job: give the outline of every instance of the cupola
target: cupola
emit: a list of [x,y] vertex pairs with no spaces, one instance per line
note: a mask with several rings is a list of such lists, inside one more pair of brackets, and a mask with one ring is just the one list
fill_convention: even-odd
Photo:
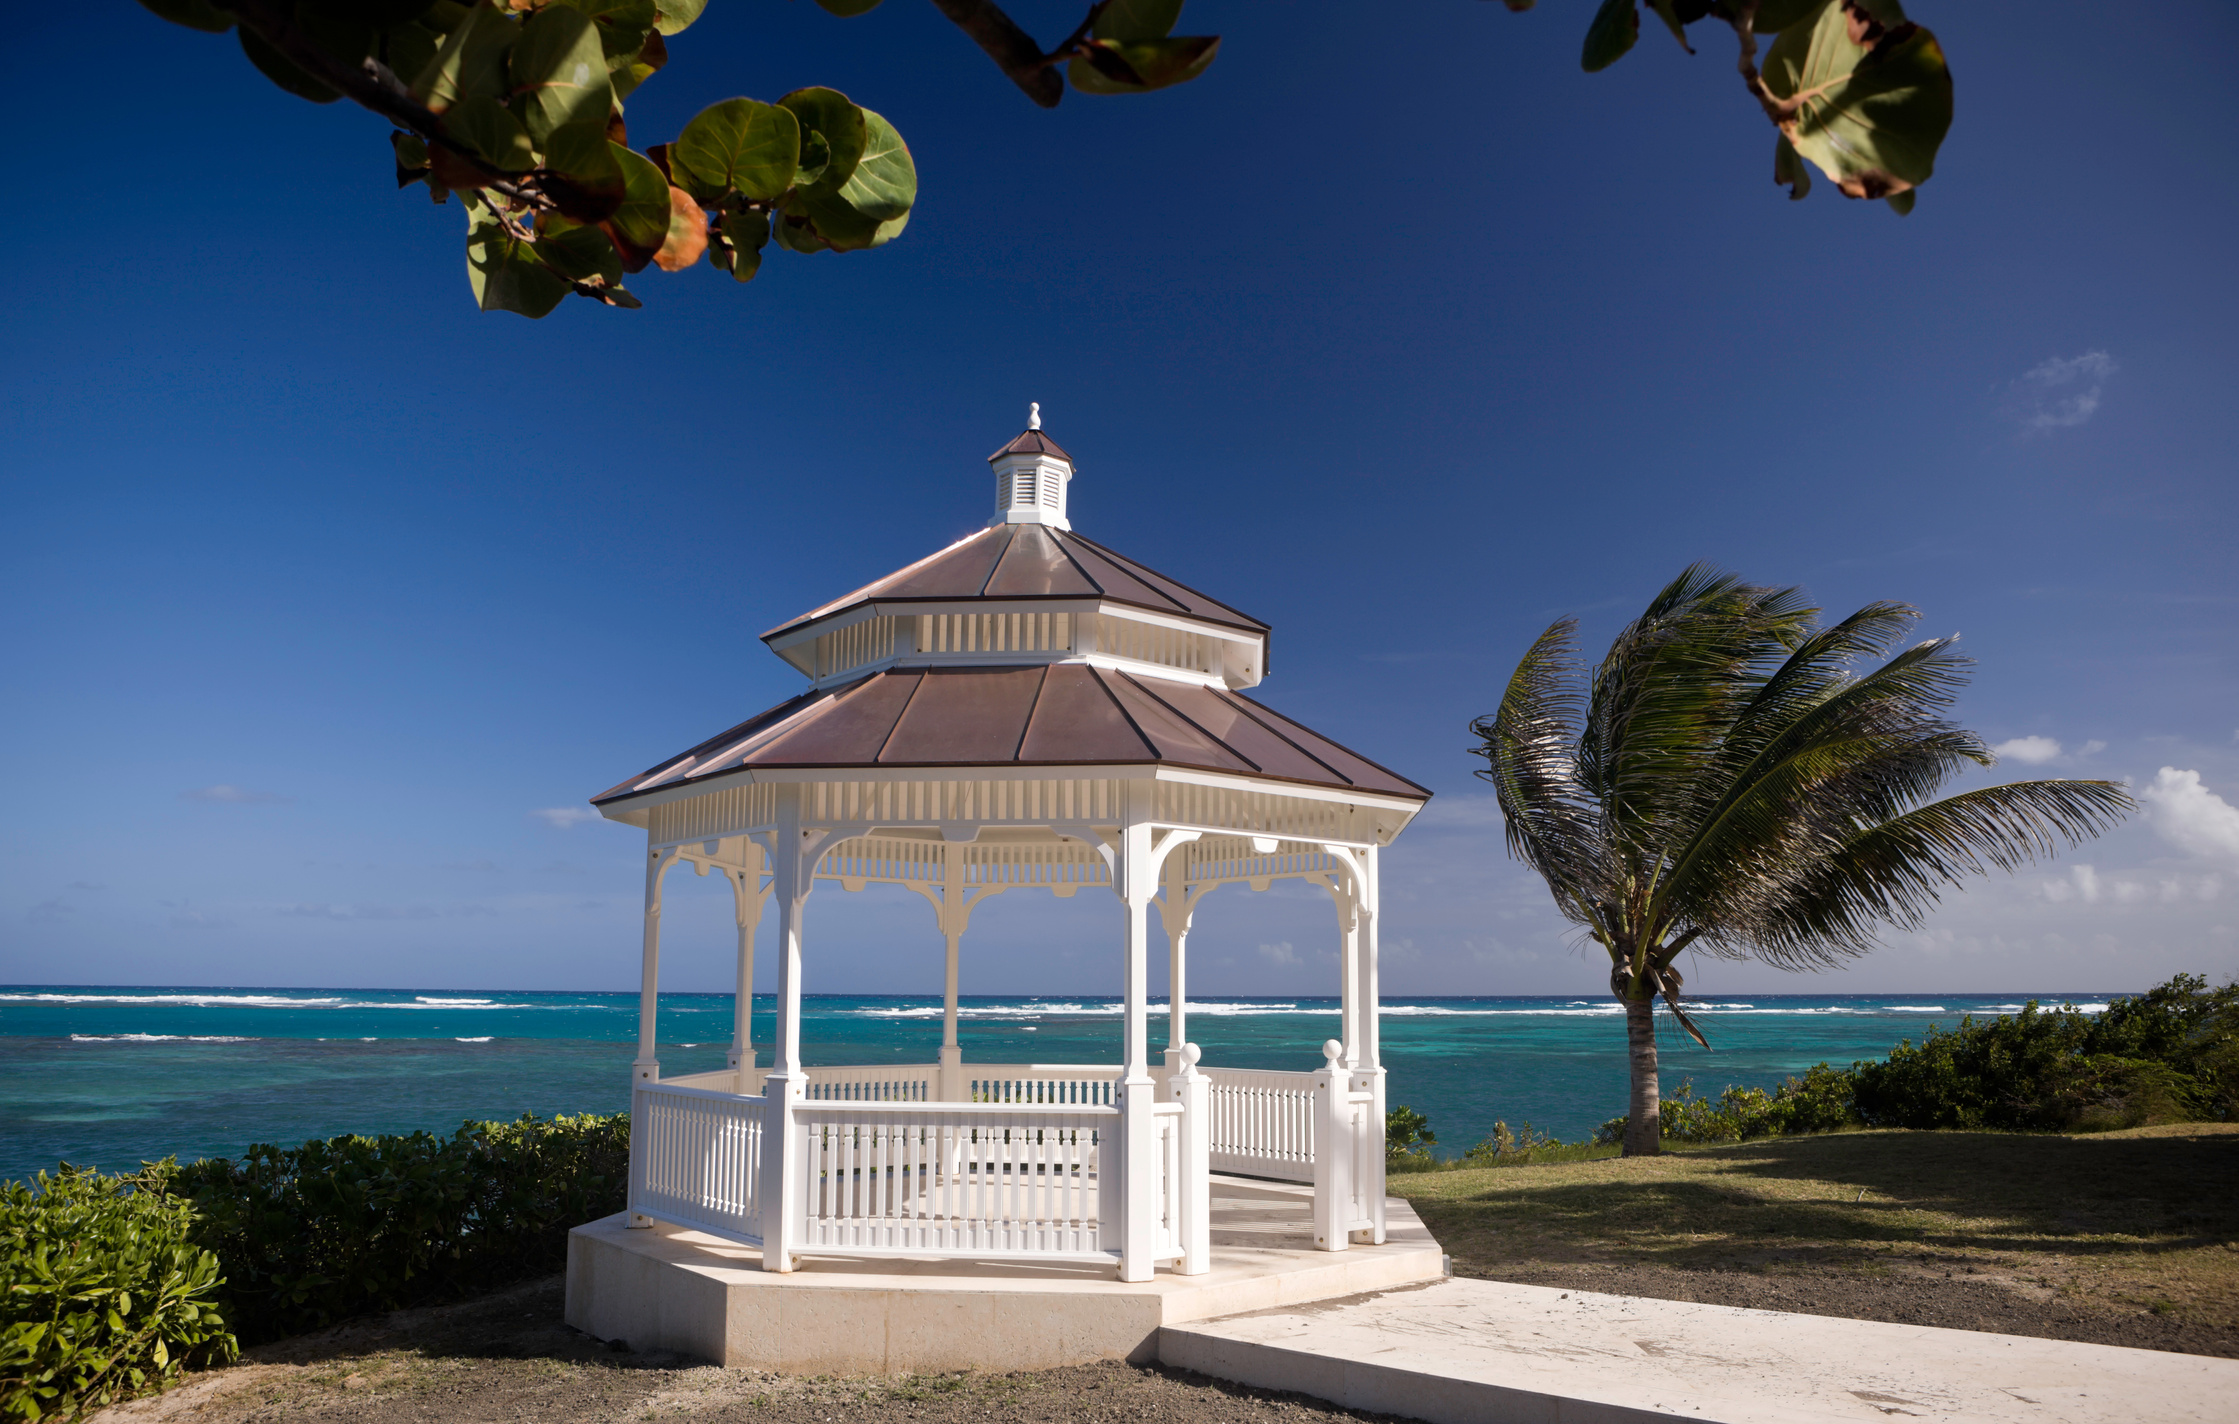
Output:
[[1038,403],[1030,403],[1027,429],[988,458],[996,476],[995,513],[989,524],[1043,524],[1067,531],[1071,528],[1067,515],[1067,486],[1073,474],[1072,458],[1042,432]]

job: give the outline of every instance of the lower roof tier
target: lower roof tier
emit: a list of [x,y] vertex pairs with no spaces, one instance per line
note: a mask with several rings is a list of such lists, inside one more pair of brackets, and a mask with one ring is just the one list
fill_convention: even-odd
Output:
[[1140,765],[1185,768],[1342,791],[1427,800],[1429,791],[1250,699],[1226,689],[1125,673],[1079,662],[1027,667],[892,669],[787,701],[592,798],[601,807],[748,769],[875,768],[1006,768]]

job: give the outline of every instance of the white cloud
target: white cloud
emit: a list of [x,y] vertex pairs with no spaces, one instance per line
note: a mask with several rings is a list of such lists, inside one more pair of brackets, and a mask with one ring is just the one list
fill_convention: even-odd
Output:
[[2089,351],[2075,358],[2049,358],[2013,382],[2009,390],[2009,411],[2027,432],[2036,433],[2078,426],[2089,420],[2100,404],[2104,381],[2120,368],[2105,351]]
[[2046,763],[2062,755],[2063,747],[2057,740],[2045,736],[2031,735],[2007,740],[1992,747],[1992,752],[2002,759],[2010,759],[2032,765]]
[[2151,823],[2165,841],[2194,855],[2239,863],[2239,810],[2203,785],[2199,771],[2161,767],[2154,782],[2138,792],[2147,804]]
[[1257,946],[1258,953],[1271,964],[1288,967],[1300,965],[1301,961],[1293,945],[1287,941],[1275,943],[1262,943]]
[[555,829],[566,830],[576,825],[601,819],[598,812],[588,807],[554,807],[534,810],[527,814],[542,819]]
[[2087,740],[2077,751],[2077,755],[2085,757],[2092,756],[2106,749],[2108,743],[2098,739]]
[[270,792],[243,788],[227,784],[218,784],[180,792],[181,799],[198,802],[221,804],[285,804],[289,798]]

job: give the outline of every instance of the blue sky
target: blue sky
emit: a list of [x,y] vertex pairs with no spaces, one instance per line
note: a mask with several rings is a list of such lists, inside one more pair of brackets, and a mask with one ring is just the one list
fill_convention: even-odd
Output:
[[[457,209],[391,190],[384,126],[346,104],[315,109],[263,83],[231,47],[115,1],[26,18],[33,52],[73,56],[20,75],[16,122],[42,180],[24,200],[4,350],[0,663],[0,981],[619,989],[636,974],[637,832],[548,815],[796,690],[759,631],[962,535],[986,516],[985,454],[1017,430],[1029,399],[1076,458],[1075,527],[1276,625],[1268,701],[1441,793],[1388,859],[1387,987],[1395,993],[1593,993],[1604,978],[1505,855],[1465,734],[1534,633],[1567,612],[1596,644],[1691,559],[1806,588],[1834,612],[1899,597],[1981,660],[1962,716],[2010,754],[1997,773],[2125,776],[2154,791],[2137,822],[2052,866],[1983,885],[1840,975],[1699,962],[1689,982],[1709,992],[2118,989],[2239,967],[2239,583],[2234,570],[2236,88],[2217,66],[2239,43],[2239,13],[2217,3],[2031,8],[1920,1],[1958,76],[1958,121],[1912,218],[1819,192],[1793,206],[1769,182],[1771,140],[1717,43],[1690,59],[1654,30],[1611,72],[1576,69],[1588,4],[1192,4],[1184,27],[1228,36],[1205,80],[1172,92],[1035,109],[927,5],[901,0],[845,23],[799,1],[717,0],[629,110],[634,139],[657,141],[712,99],[826,82],[892,118],[914,149],[923,193],[906,237],[875,254],[771,257],[746,289],[707,269],[637,278],[641,313],[571,303],[540,324],[471,309]],[[1193,986],[1207,993],[1316,993],[1334,986],[1327,903],[1281,890],[1214,895],[1199,918]],[[1116,907],[1013,896],[975,920],[966,991],[1102,992],[1117,987]],[[937,990],[939,936],[916,897],[828,890],[811,901],[811,990]],[[724,891],[672,879],[668,984],[727,988]],[[1049,38],[1079,9],[1032,0],[1013,13]]]

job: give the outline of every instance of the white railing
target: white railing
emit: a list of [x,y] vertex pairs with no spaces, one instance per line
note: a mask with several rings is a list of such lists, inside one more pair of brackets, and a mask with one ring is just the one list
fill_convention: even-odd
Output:
[[755,1244],[762,1240],[759,1192],[766,1099],[659,1083],[638,1085],[633,1095],[630,1206],[634,1212]]
[[1201,1067],[1209,1082],[1209,1158],[1211,1170],[1296,1182],[1312,1182],[1315,1178],[1315,1095],[1318,1075],[1310,1072],[1229,1069]]
[[1122,1072],[1117,1066],[1052,1064],[1006,1065],[964,1065],[965,1092],[972,1103],[1113,1107],[1116,1103],[1115,1088]]
[[[805,1099],[816,1102],[928,1102],[938,1100],[938,1065],[857,1065],[807,1068],[803,1070],[808,1079]],[[772,1069],[758,1066],[747,1075],[758,1093]]]
[[1080,1107],[1026,1111],[988,1104],[940,1104],[921,1109],[805,1102],[795,1109],[805,1183],[800,1250],[853,1254],[1105,1259],[1100,1155],[1120,1116],[1114,1108]]

